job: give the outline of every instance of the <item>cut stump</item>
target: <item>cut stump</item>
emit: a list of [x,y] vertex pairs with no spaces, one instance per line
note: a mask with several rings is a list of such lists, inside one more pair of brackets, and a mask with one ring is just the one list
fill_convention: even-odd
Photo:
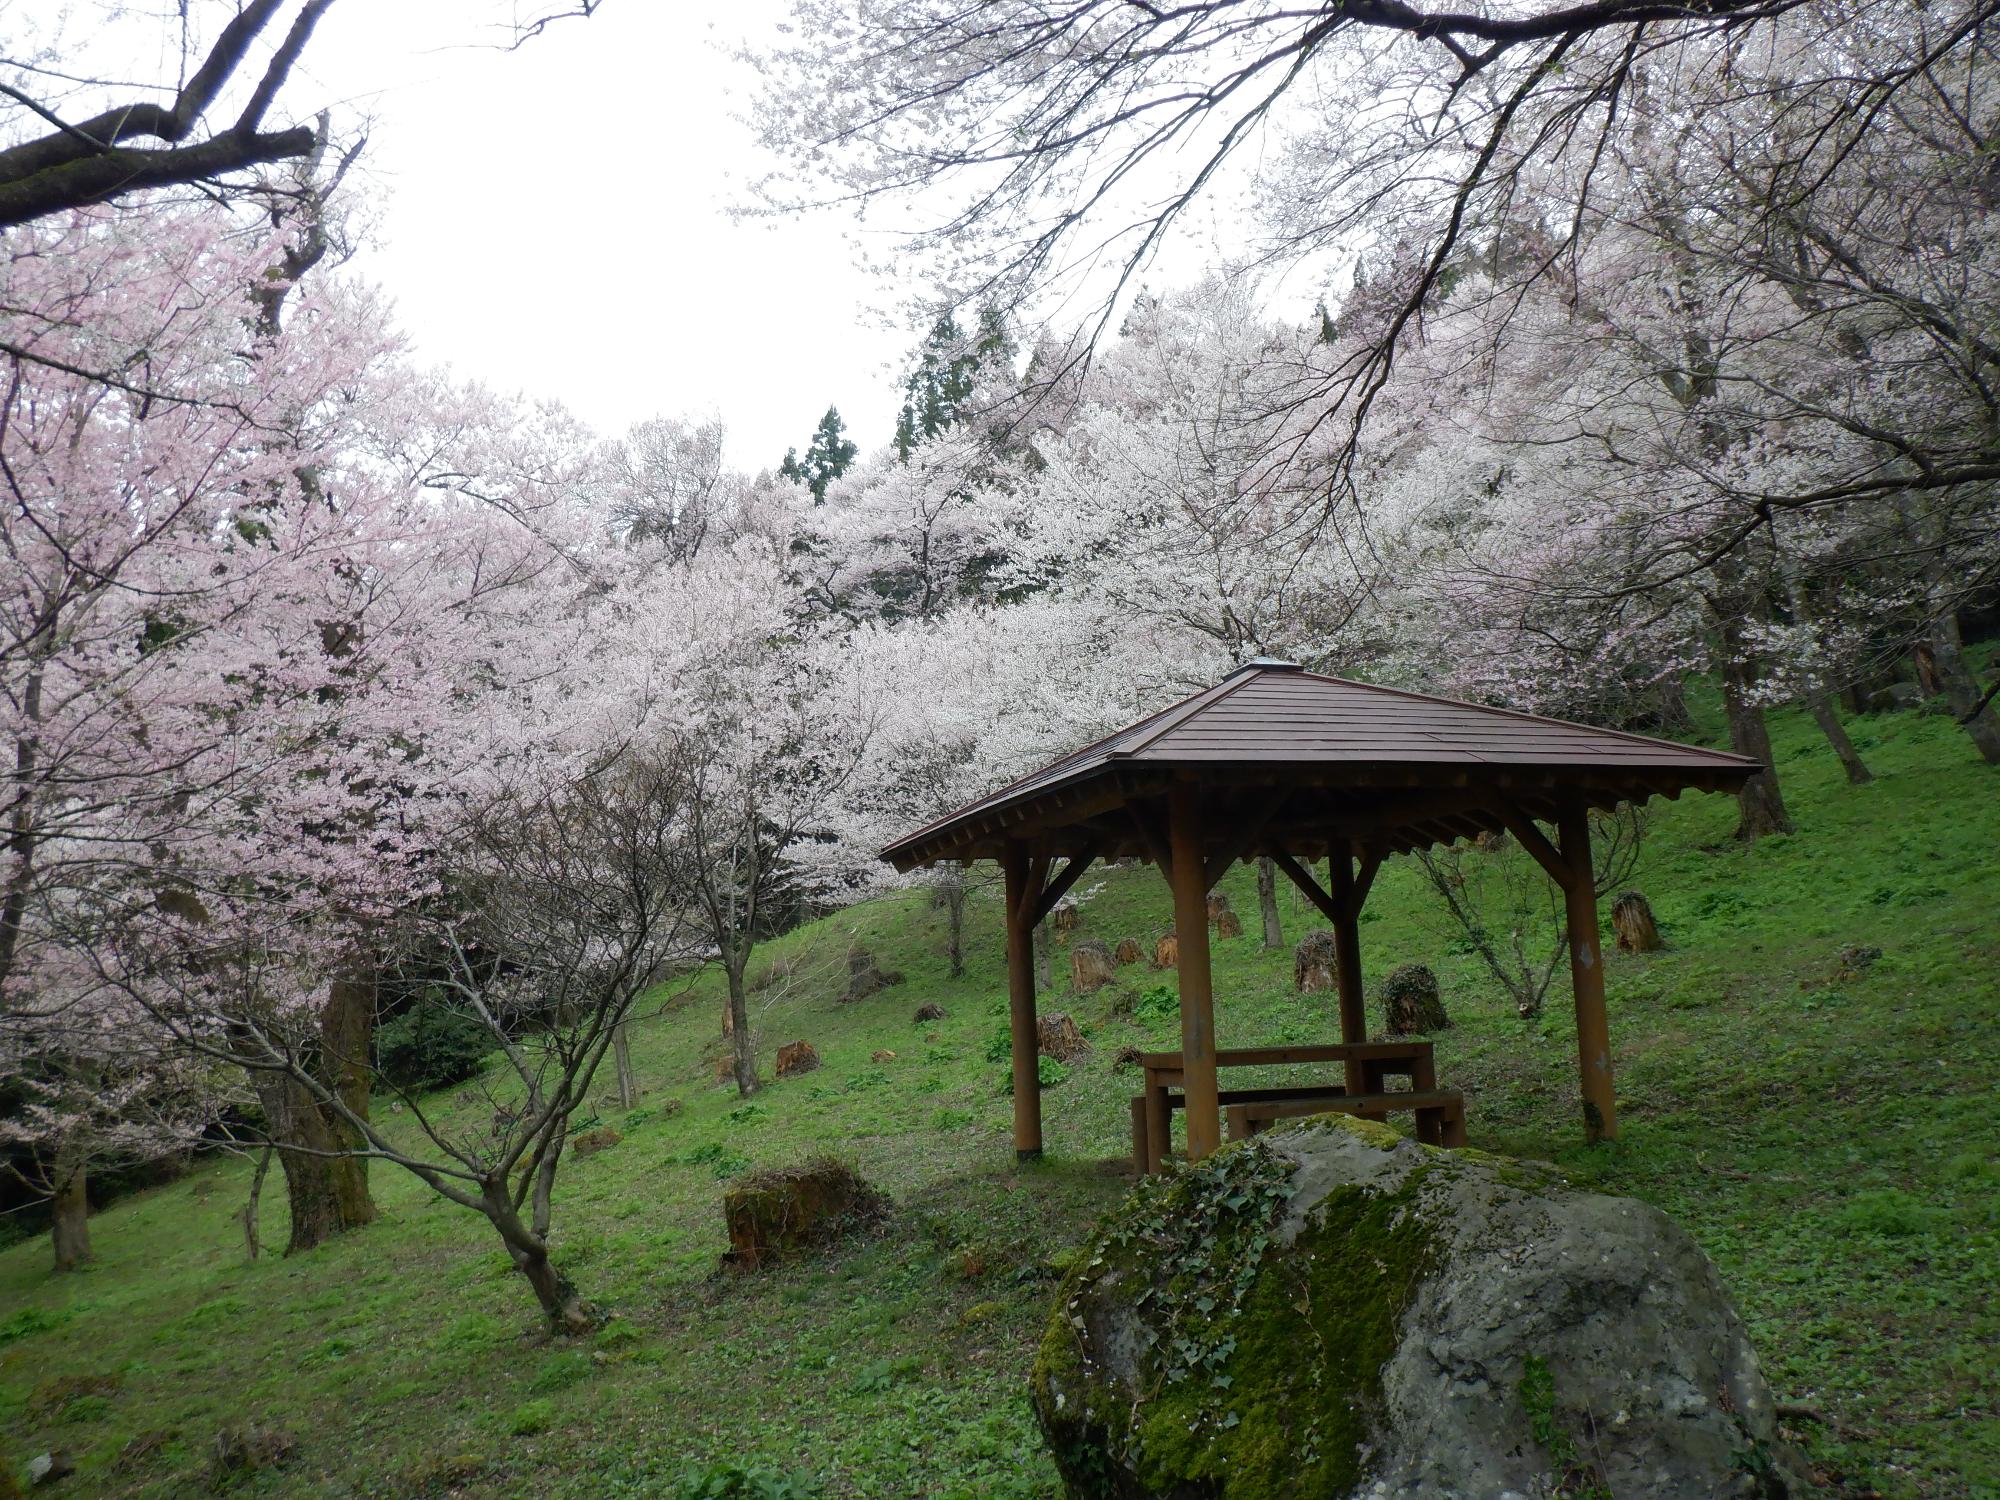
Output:
[[1653,914],[1645,897],[1637,891],[1626,891],[1618,896],[1612,906],[1612,921],[1619,951],[1648,952],[1660,950],[1663,945]]
[[1336,946],[1333,933],[1325,928],[1309,932],[1296,946],[1294,971],[1295,989],[1299,992],[1330,992],[1336,989]]
[[724,1194],[724,1214],[731,1248],[723,1255],[724,1266],[749,1271],[828,1246],[848,1234],[880,1222],[889,1213],[890,1201],[840,1161],[823,1157],[800,1167],[758,1171],[740,1180]]
[[1114,954],[1115,962],[1120,965],[1127,965],[1139,962],[1143,957],[1143,949],[1136,938],[1126,937],[1119,941]]
[[1387,1031],[1392,1036],[1419,1035],[1450,1028],[1451,1023],[1442,1004],[1437,977],[1433,971],[1423,964],[1406,964],[1391,972],[1381,986]]
[[1037,1024],[1038,1036],[1038,1052],[1059,1062],[1068,1062],[1088,1050],[1089,1045],[1072,1017],[1064,1013],[1056,1012],[1040,1017]]
[[1115,967],[1111,952],[1101,940],[1084,939],[1076,942],[1071,955],[1073,988],[1080,993],[1093,992],[1115,978]]
[[801,1075],[821,1067],[821,1059],[815,1048],[808,1041],[800,1040],[780,1047],[776,1061],[776,1076],[781,1079]]

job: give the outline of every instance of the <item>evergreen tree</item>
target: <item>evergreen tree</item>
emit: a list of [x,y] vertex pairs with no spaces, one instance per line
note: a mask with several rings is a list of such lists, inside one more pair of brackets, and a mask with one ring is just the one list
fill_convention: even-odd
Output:
[[795,449],[788,449],[779,471],[783,477],[803,485],[811,492],[815,505],[823,504],[828,487],[851,467],[858,455],[858,445],[846,436],[843,422],[836,407],[830,406],[818,426],[802,460]]
[[958,424],[976,391],[980,371],[1012,355],[1012,344],[998,310],[986,308],[980,314],[977,334],[966,337],[949,312],[938,319],[919,350],[917,366],[905,379],[906,398],[898,419],[895,442],[899,457],[905,461],[920,442],[938,436]]

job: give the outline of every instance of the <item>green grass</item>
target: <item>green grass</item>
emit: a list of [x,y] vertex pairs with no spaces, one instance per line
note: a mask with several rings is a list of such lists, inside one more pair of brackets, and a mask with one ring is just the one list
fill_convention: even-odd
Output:
[[[1172,1009],[1142,1001],[1163,976],[1131,969],[1124,990],[1044,1000],[1079,1017],[1094,1046],[1045,1097],[1049,1161],[1014,1169],[1004,1062],[988,1058],[1005,1010],[997,900],[974,897],[963,980],[945,978],[942,915],[916,892],[866,904],[770,944],[753,967],[796,965],[755,1007],[764,1070],[779,1043],[811,1039],[825,1066],[764,1091],[753,1110],[712,1081],[721,999],[709,979],[661,999],[635,1038],[642,1107],[598,1110],[624,1141],[563,1169],[555,1240],[559,1264],[615,1318],[590,1341],[551,1341],[487,1225],[385,1166],[374,1169],[382,1221],[314,1253],[245,1262],[236,1221],[249,1170],[219,1161],[98,1215],[93,1269],[56,1279],[40,1241],[0,1251],[0,1457],[14,1466],[53,1446],[78,1460],[68,1495],[171,1495],[199,1488],[217,1427],[254,1419],[299,1435],[294,1466],[244,1483],[247,1494],[553,1496],[791,1493],[878,1497],[1052,1495],[1055,1484],[1024,1401],[1025,1373],[1063,1256],[1120,1191],[1132,1075],[1112,1066],[1120,1047],[1173,1042]],[[1660,1204],[1700,1238],[1736,1295],[1779,1397],[1825,1417],[1792,1422],[1840,1490],[1897,1497],[2000,1496],[1999,1128],[1994,1119],[2000,936],[1993,919],[1997,781],[1947,719],[1906,715],[1854,724],[1879,783],[1850,791],[1808,720],[1780,716],[1776,751],[1801,833],[1744,848],[1730,841],[1734,802],[1713,796],[1660,805],[1640,878],[1671,946],[1664,954],[1607,960],[1624,1138],[1609,1147],[1582,1147],[1562,979],[1543,1022],[1526,1026],[1442,927],[1415,871],[1396,860],[1380,875],[1361,934],[1371,979],[1412,958],[1435,966],[1457,1026],[1439,1041],[1440,1076],[1467,1091],[1475,1145],[1556,1160],[1572,1175]],[[888,1230],[817,1262],[750,1278],[719,1277],[721,1179],[746,1166],[789,1163],[833,1146],[899,1203]],[[1335,1026],[1330,997],[1291,995],[1289,954],[1260,952],[1254,936],[1215,945],[1222,1044],[1326,1038]],[[1113,870],[1083,909],[1084,935],[1153,939],[1169,910],[1156,873]],[[837,1003],[848,941],[861,940],[908,982],[853,1005]],[[1841,949],[1878,946],[1881,959],[1841,978]],[[283,1244],[283,1204],[273,1176],[264,1236]],[[1255,914],[1251,873],[1224,882],[1239,912]],[[945,1022],[911,1024],[926,998],[948,1008]],[[1311,915],[1286,895],[1288,941]]]

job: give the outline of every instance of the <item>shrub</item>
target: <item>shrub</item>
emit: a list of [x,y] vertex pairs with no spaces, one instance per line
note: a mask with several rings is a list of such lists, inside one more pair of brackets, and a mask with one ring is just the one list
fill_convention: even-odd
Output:
[[553,1403],[544,1399],[524,1402],[511,1413],[506,1422],[507,1432],[517,1436],[530,1436],[544,1432],[554,1425],[555,1415]]
[[378,1027],[376,1034],[376,1066],[388,1081],[402,1088],[436,1089],[463,1081],[478,1073],[493,1048],[493,1039],[483,1022],[422,996],[409,1009]]

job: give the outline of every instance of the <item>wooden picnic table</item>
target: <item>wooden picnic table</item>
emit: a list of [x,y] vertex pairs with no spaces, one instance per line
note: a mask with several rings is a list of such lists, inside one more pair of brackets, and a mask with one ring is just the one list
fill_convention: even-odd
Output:
[[[1344,1065],[1341,1084],[1271,1085],[1219,1089],[1218,1102],[1224,1106],[1250,1106],[1250,1113],[1266,1124],[1273,1114],[1307,1113],[1323,1103],[1325,1109],[1374,1116],[1399,1108],[1418,1109],[1419,1139],[1439,1138],[1433,1144],[1462,1145],[1462,1110],[1453,1126],[1450,1112],[1441,1114],[1433,1105],[1445,1093],[1437,1088],[1432,1042],[1408,1041],[1279,1046],[1220,1050],[1216,1054],[1217,1069],[1339,1062]],[[1139,1062],[1145,1076],[1142,1092],[1131,1101],[1135,1166],[1146,1173],[1160,1172],[1171,1147],[1171,1111],[1184,1105],[1183,1057],[1179,1052],[1140,1054]],[[1409,1079],[1408,1091],[1390,1091],[1385,1085],[1390,1076]]]

